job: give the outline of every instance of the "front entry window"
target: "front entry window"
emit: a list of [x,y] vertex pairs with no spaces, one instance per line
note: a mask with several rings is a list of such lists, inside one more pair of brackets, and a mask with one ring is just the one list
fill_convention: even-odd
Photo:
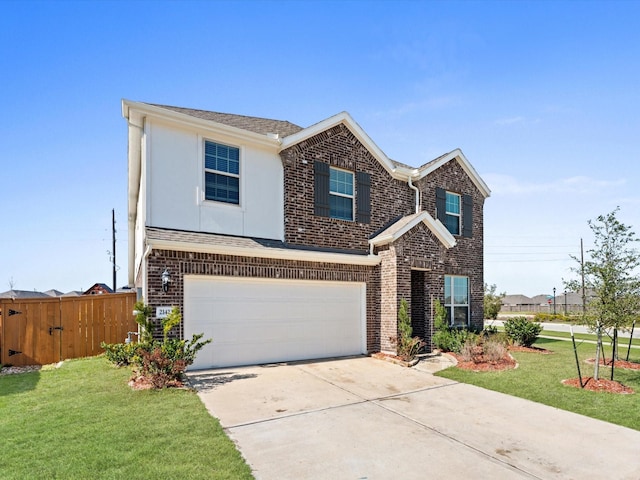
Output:
[[469,284],[468,277],[458,276],[445,276],[445,307],[447,311],[447,318],[451,326],[460,327],[467,327],[469,324]]

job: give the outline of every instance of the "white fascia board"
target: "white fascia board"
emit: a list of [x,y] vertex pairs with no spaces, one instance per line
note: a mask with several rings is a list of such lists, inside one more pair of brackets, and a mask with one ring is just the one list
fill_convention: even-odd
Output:
[[248,248],[233,246],[199,244],[187,242],[181,242],[166,240],[147,240],[147,245],[152,249],[170,250],[187,252],[242,256],[247,257],[264,258],[286,260],[293,260],[326,263],[355,265],[374,266],[380,263],[381,258],[376,255],[354,255],[338,253],[310,251],[303,250],[281,249]]
[[122,102],[122,115],[128,122],[128,144],[127,148],[128,164],[128,271],[128,285],[134,285],[135,259],[135,228],[137,213],[137,206],[140,190],[141,168],[141,149],[142,131],[144,127],[144,117],[134,111],[131,111],[124,99]]
[[296,133],[283,138],[280,149],[281,151],[342,123],[347,127],[388,172],[392,176],[404,180],[408,178],[404,172],[394,166],[392,162],[349,114],[348,112],[342,112],[335,115],[302,130]]
[[126,108],[129,112],[133,109],[146,117],[154,118],[166,121],[192,129],[197,129],[201,131],[213,134],[220,134],[225,135],[237,140],[253,144],[272,148],[277,152],[281,142],[279,138],[261,134],[230,126],[209,120],[203,119],[178,112],[143,103],[123,100],[123,116]]
[[420,180],[426,176],[439,168],[443,165],[452,160],[457,160],[465,172],[471,179],[482,194],[486,198],[490,196],[491,192],[489,188],[471,164],[466,158],[460,149],[456,149],[423,169],[417,170],[418,174],[414,181]]
[[422,221],[447,249],[454,247],[456,245],[456,241],[452,234],[447,229],[439,220],[435,219],[426,211],[422,211],[420,214],[401,228],[392,234],[386,235],[382,237],[377,237],[369,241],[370,244],[376,246],[384,245],[395,241],[400,238],[419,223]]

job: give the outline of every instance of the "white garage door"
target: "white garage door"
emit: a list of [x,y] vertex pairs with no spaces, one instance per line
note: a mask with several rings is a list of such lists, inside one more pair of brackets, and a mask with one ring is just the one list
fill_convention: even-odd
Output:
[[213,342],[199,352],[191,369],[245,365],[349,355],[366,353],[366,287],[364,283],[278,280],[229,277],[184,276],[184,315],[185,338],[190,339],[194,333],[204,333],[206,338],[212,338]]

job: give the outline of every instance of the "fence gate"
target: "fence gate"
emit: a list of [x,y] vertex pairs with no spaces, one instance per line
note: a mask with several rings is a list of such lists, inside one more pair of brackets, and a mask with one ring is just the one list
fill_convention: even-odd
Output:
[[66,359],[97,355],[103,352],[99,343],[120,343],[124,341],[128,331],[136,331],[137,327],[132,312],[136,297],[135,293],[93,296],[41,298],[13,300],[9,299],[0,299],[0,365],[36,365],[53,363]]

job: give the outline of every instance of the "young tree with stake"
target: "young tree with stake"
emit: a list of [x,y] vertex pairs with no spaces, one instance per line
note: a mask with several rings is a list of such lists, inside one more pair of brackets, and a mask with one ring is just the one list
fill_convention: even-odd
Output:
[[[639,240],[629,226],[623,224],[617,219],[618,207],[609,214],[598,216],[595,221],[589,220],[588,224],[594,236],[594,247],[586,252],[590,258],[583,262],[575,256],[570,256],[580,264],[571,270],[583,276],[582,280],[572,280],[565,283],[567,288],[577,292],[583,281],[585,287],[590,293],[590,299],[586,304],[584,321],[597,334],[596,358],[594,372],[594,379],[599,380],[599,361],[602,348],[602,334],[609,329],[617,330],[629,327],[640,310],[640,282],[637,269],[640,265],[640,254],[633,247]],[[614,343],[612,361],[615,356],[616,348]]]

